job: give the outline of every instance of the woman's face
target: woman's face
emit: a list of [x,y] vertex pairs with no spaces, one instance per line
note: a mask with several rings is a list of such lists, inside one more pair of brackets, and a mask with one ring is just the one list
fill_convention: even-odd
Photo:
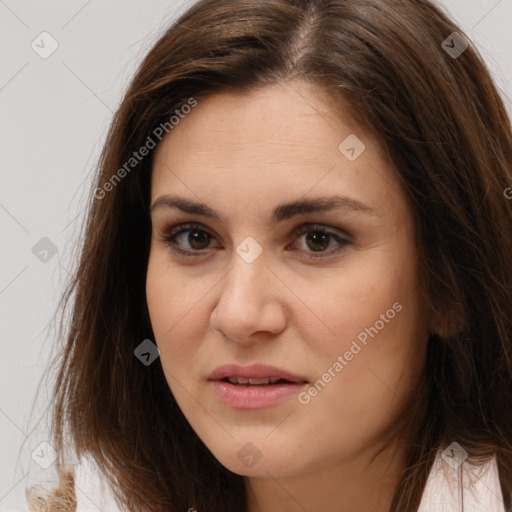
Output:
[[196,433],[222,464],[235,473],[252,476],[292,476],[332,466],[378,446],[407,408],[425,363],[429,321],[420,295],[412,210],[394,172],[374,141],[346,115],[335,114],[330,99],[302,83],[265,87],[250,95],[223,93],[199,100],[197,106],[175,126],[156,150],[151,184],[152,238],[147,277],[147,301],[164,374],[176,401]]

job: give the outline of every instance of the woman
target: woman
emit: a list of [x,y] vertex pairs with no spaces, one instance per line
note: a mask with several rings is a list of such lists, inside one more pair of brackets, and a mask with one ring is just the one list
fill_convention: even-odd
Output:
[[[68,455],[85,458],[75,473],[77,497],[93,470],[124,510],[171,511],[377,511],[510,510],[512,503],[512,318],[512,205],[505,192],[512,183],[512,132],[505,108],[482,60],[458,27],[429,1],[367,0],[342,1],[278,0],[257,2],[202,0],[191,7],[154,46],[141,65],[113,121],[101,159],[78,272],[65,297],[73,302],[73,315],[55,389],[54,440],[64,489],[74,478],[64,470]],[[75,503],[65,491],[69,510]]]

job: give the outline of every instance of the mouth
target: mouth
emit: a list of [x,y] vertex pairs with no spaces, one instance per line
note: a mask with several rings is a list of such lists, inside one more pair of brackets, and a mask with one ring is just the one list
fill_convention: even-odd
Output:
[[219,380],[238,386],[250,387],[251,386],[266,386],[278,384],[296,384],[298,383],[283,378],[277,377],[251,378],[231,376]]
[[213,385],[217,398],[225,404],[236,409],[254,409],[265,408],[277,405],[300,391],[309,382],[303,377],[276,367],[257,363],[244,367],[237,365],[225,365],[214,370],[208,379]]
[[210,374],[208,380],[229,382],[228,383],[239,386],[264,386],[280,384],[288,384],[307,383],[307,379],[291,372],[277,367],[260,363],[254,363],[247,366],[242,366],[235,364],[224,365],[217,368]]

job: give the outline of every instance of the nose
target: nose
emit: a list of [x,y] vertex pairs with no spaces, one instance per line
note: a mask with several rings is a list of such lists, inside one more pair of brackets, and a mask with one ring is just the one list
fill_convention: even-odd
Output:
[[216,306],[212,312],[210,321],[212,328],[218,331],[226,338],[241,344],[249,345],[259,340],[271,338],[280,333],[286,328],[287,321],[284,300],[285,289],[276,277],[266,266],[262,256],[252,263],[247,263],[236,255],[233,267],[221,281],[218,288],[220,294]]

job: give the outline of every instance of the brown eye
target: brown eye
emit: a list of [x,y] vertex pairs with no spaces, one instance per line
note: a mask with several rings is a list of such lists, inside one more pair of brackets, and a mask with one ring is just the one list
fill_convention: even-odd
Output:
[[195,224],[184,224],[170,229],[163,239],[166,244],[170,246],[177,253],[185,255],[194,255],[198,256],[204,254],[205,250],[211,248],[215,237],[199,225]]
[[294,234],[294,238],[293,247],[301,252],[312,258],[317,258],[333,256],[342,251],[348,246],[352,244],[351,237],[347,232],[317,224],[303,224]]
[[211,239],[210,235],[206,232],[201,230],[190,230],[188,237],[188,241],[191,247],[198,250],[204,249],[208,247],[210,243]]
[[[346,232],[335,229],[327,229],[323,226],[306,224],[301,226],[294,234],[292,246],[312,258],[316,258],[333,256],[352,244],[350,237]],[[183,256],[203,256],[207,254],[209,249],[219,248],[219,245],[212,245],[216,240],[215,236],[198,224],[182,224],[173,228],[164,236],[163,240],[176,253]]]
[[308,233],[306,237],[306,243],[311,250],[315,251],[322,251],[326,249],[329,245],[330,239],[330,235],[326,233],[315,231],[311,231],[313,232]]

